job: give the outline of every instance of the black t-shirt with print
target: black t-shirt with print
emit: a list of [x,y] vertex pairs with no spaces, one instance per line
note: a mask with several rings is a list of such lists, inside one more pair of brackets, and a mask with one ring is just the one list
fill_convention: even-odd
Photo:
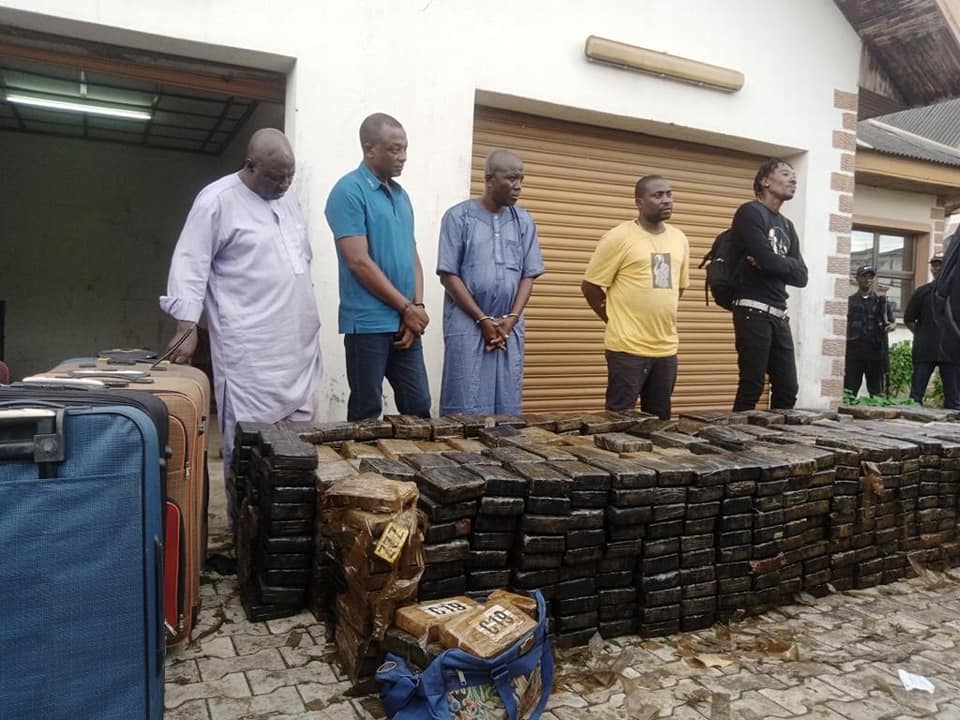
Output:
[[[738,266],[737,277],[740,287],[736,297],[749,299],[785,309],[788,296],[785,285],[805,287],[807,283],[807,268],[800,253],[798,236],[791,221],[780,213],[775,213],[758,201],[751,201],[741,206],[736,212],[732,225],[735,241],[742,253]],[[754,267],[746,261],[746,256],[754,257],[760,268]]]

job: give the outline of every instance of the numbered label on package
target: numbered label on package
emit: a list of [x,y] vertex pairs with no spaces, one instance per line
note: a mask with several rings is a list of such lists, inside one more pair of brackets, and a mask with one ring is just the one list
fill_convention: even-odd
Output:
[[399,557],[410,533],[409,529],[394,522],[390,522],[381,535],[374,549],[374,554],[389,563],[394,564]]
[[511,612],[499,605],[493,605],[484,612],[480,617],[476,626],[479,631],[492,638],[497,638],[503,635],[511,629],[517,622],[517,617]]
[[434,616],[443,617],[462,613],[470,609],[467,605],[459,601],[447,601],[445,602],[422,606],[421,609],[425,612]]

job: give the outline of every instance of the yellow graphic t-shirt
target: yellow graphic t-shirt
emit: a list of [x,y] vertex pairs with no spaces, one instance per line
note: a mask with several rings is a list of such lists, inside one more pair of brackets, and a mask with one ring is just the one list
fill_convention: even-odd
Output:
[[648,357],[667,357],[677,353],[678,341],[676,326],[679,291],[689,286],[688,262],[689,246],[685,233],[666,223],[664,233],[653,235],[643,228],[634,219],[620,224],[606,233],[599,242],[585,272],[584,280],[606,289],[606,308],[608,319],[604,339],[605,349]]

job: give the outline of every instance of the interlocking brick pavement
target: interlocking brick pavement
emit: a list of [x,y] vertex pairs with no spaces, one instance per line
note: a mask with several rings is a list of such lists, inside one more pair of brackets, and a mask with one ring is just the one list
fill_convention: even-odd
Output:
[[[819,599],[802,596],[797,604],[714,628],[657,639],[619,638],[597,647],[560,652],[555,689],[544,720],[642,720],[664,718],[703,720],[756,720],[764,718],[839,720],[893,720],[897,718],[936,718],[960,720],[960,574],[926,572],[922,577],[876,588],[835,594]],[[233,578],[207,573],[204,577],[204,605],[191,645],[169,653],[167,664],[166,716],[168,720],[358,720],[383,717],[375,697],[355,697],[335,660],[335,647],[325,641],[325,629],[308,613],[260,624],[245,621]],[[904,690],[896,672],[902,669],[928,677],[936,688],[933,694]]]

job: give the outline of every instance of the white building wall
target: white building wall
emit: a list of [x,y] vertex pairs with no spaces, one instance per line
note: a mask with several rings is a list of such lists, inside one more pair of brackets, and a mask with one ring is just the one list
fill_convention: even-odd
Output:
[[[495,94],[506,105],[531,101],[567,108],[588,118],[601,112],[626,128],[633,123],[653,123],[662,133],[762,152],[776,150],[792,156],[801,172],[802,190],[784,210],[796,223],[810,270],[809,288],[793,292],[791,308],[799,352],[801,406],[824,405],[819,383],[831,367],[822,354],[822,340],[833,332],[822,305],[834,289],[826,274],[826,256],[834,252],[835,238],[828,227],[837,199],[830,189],[830,172],[840,166],[840,153],[830,140],[837,125],[833,91],[856,92],[860,41],[831,0],[771,3],[764,0],[676,0],[670,3],[639,3],[634,0],[529,0],[525,2],[450,0],[358,0],[347,2],[292,0],[279,6],[246,0],[169,0],[161,4],[123,0],[0,0],[0,22],[122,45],[276,69],[295,67],[289,79],[287,124],[298,158],[297,190],[310,224],[316,259],[314,275],[324,326],[325,375],[321,400],[321,415],[336,419],[345,416],[346,385],[341,341],[336,332],[337,283],[332,240],[321,212],[328,192],[338,177],[361,161],[356,131],[362,117],[378,110],[395,115],[407,127],[410,143],[408,165],[401,181],[411,194],[417,216],[417,235],[427,278],[426,300],[433,322],[424,340],[434,399],[439,398],[442,288],[433,278],[439,220],[445,208],[468,195],[473,109],[476,93]],[[727,94],[586,62],[583,41],[592,34],[742,71],[746,82],[740,93]]]

